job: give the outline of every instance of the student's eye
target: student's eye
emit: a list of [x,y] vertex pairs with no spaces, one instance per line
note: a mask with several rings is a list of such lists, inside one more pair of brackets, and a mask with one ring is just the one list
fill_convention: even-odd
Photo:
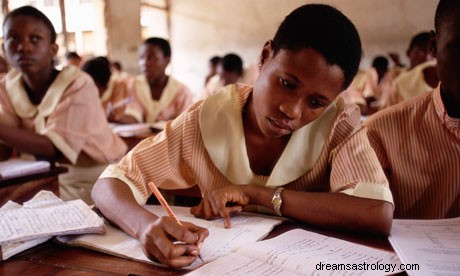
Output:
[[279,80],[280,84],[285,87],[289,89],[291,89],[291,90],[296,88],[295,84],[292,83],[283,78],[280,77]]
[[308,101],[308,105],[312,108],[321,108],[326,106],[326,104],[319,100],[315,98],[310,98]]
[[9,36],[5,39],[10,42],[15,42],[19,40],[20,39],[16,36]]
[[41,37],[39,36],[32,36],[31,39],[31,41],[35,43],[40,41],[41,39]]

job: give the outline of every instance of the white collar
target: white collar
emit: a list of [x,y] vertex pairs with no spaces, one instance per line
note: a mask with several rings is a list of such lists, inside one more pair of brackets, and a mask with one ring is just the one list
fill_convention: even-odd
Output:
[[252,91],[252,87],[248,86],[229,85],[219,92],[209,97],[204,101],[200,114],[200,128],[205,148],[213,162],[222,174],[235,184],[256,184],[274,187],[284,185],[293,181],[308,172],[316,163],[322,151],[336,116],[337,110],[335,101],[328,107],[319,118],[293,133],[286,147],[266,183],[261,183],[260,178],[256,178],[250,167],[245,141],[242,118],[242,109],[249,95]]

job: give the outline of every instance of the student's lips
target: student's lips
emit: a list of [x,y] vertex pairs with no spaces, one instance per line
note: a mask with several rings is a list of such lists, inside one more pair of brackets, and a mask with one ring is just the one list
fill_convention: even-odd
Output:
[[34,60],[32,58],[28,58],[24,57],[25,58],[19,58],[17,61],[18,64],[21,65],[30,65],[34,63]]
[[272,129],[276,132],[280,134],[289,134],[293,132],[292,128],[287,124],[283,123],[284,122],[275,119],[269,118],[268,120]]

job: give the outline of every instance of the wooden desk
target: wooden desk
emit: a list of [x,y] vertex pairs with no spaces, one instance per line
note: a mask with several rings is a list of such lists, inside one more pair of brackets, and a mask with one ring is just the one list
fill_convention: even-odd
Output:
[[0,180],[0,207],[9,200],[15,201],[20,204],[32,198],[35,194],[41,190],[49,190],[59,196],[59,188],[58,175],[67,172],[67,168],[61,167],[51,167],[50,170],[43,172],[31,174],[9,179]]
[[[23,252],[3,262],[0,262],[0,275],[67,275],[71,274],[76,275],[154,275],[182,275],[187,272],[124,259],[83,248],[74,248],[48,241],[48,242]],[[370,236],[340,233],[333,231],[314,230],[312,227],[302,225],[292,222],[285,222],[277,227],[265,238],[268,239],[295,228],[301,228],[315,232],[382,249],[388,250],[394,252],[388,240],[384,238]]]

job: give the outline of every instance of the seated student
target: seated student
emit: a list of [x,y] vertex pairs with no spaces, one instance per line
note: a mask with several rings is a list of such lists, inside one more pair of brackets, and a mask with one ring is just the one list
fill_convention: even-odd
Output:
[[140,56],[139,63],[141,68],[142,74],[132,79],[128,84],[129,94],[133,96],[133,101],[125,108],[125,116],[121,121],[125,123],[134,123],[145,122],[152,123],[158,121],[165,121],[173,119],[186,109],[193,101],[193,95],[188,87],[171,76],[168,76],[165,71],[170,61],[171,55],[171,50],[169,42],[161,38],[153,37],[145,40],[140,47]]
[[217,74],[217,69],[221,61],[221,57],[219,56],[214,56],[210,58],[208,62],[209,69],[208,73],[205,78],[204,86],[206,86],[211,78]]
[[456,43],[460,42],[460,1],[452,0],[441,0],[438,5],[435,17],[435,26],[436,30],[434,52],[437,57],[437,68],[440,80],[440,85],[432,91],[384,110],[369,118],[365,123],[369,138],[388,177],[395,202],[395,217],[411,219],[436,219],[460,216],[460,85],[459,72],[460,54]]
[[3,47],[6,57],[12,68],[0,82],[0,160],[10,159],[13,149],[20,153],[31,155],[39,159],[45,159],[69,164],[69,172],[59,176],[61,198],[67,200],[79,198],[91,204],[90,190],[95,181],[107,164],[118,161],[126,152],[126,146],[122,140],[111,132],[98,98],[97,89],[89,76],[76,67],[68,66],[59,71],[52,65],[58,49],[55,30],[49,19],[41,12],[34,7],[24,6],[10,12],[5,18],[3,24],[4,43]]
[[398,75],[393,74],[394,78],[388,82],[389,83],[382,88],[382,93],[379,102],[379,109],[383,109],[431,90],[436,87],[439,81],[436,70],[436,61],[431,54],[429,46],[430,40],[430,36],[429,32],[421,32],[413,37],[408,48],[407,52],[410,62],[410,66]]
[[91,59],[85,62],[82,67],[82,70],[90,75],[93,79],[98,89],[102,106],[105,111],[107,118],[110,122],[118,122],[123,116],[126,105],[132,100],[126,88],[126,82],[117,75],[112,74],[109,60],[106,57],[100,56]]
[[252,85],[258,77],[258,68],[249,67],[246,71],[243,67],[243,61],[240,56],[234,53],[229,53],[222,57],[217,69],[217,74],[209,80],[205,88],[204,92],[203,99],[215,93],[221,89],[225,86],[231,84],[241,83],[248,84]]
[[[95,203],[106,217],[141,242],[145,254],[171,266],[185,266],[194,261],[207,234],[207,230],[188,223],[181,226],[168,217],[159,218],[142,207],[151,193],[147,184],[151,182],[163,189],[181,189],[198,185],[203,197],[202,202],[191,210],[195,216],[205,218],[224,217],[225,227],[231,227],[230,214],[244,210],[265,211],[322,227],[388,235],[391,227],[393,207],[388,183],[364,132],[360,132],[360,113],[357,106],[344,104],[343,99],[336,96],[349,85],[358,69],[361,53],[360,37],[352,22],[338,10],[327,5],[312,4],[302,6],[290,13],[281,24],[274,38],[266,42],[260,54],[260,75],[253,87],[244,85],[231,85],[204,100],[195,104],[173,121],[167,123],[164,131],[141,142],[116,165],[109,166],[94,186],[92,194]],[[175,238],[184,243],[174,243]],[[232,203],[232,207],[226,207],[226,203]]]
[[72,51],[71,52],[67,52],[65,56],[67,66],[68,65],[72,65],[78,67],[79,67],[82,61],[82,59],[80,55],[76,52]]

